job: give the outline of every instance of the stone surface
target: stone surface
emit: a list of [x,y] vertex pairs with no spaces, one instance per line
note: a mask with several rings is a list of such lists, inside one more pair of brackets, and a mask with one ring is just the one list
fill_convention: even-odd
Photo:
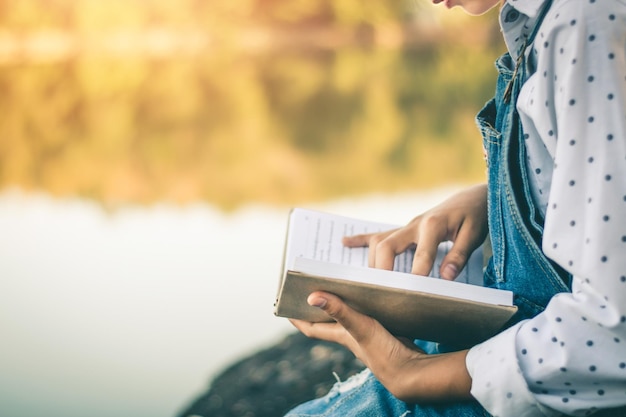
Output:
[[325,395],[336,381],[335,373],[342,381],[363,369],[363,365],[351,352],[339,345],[310,339],[298,333],[294,333],[275,345],[234,363],[212,381],[207,392],[196,398],[178,417],[279,417],[294,406],[305,401]]

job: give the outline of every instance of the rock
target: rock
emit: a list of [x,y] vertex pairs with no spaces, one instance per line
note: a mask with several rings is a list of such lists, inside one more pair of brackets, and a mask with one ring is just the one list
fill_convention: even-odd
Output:
[[299,333],[294,333],[270,348],[261,351],[239,361],[229,367],[212,381],[207,392],[198,397],[178,417],[279,417],[299,403],[325,395],[336,381],[335,373],[342,381],[363,369],[363,365],[351,352],[339,345],[307,338]]

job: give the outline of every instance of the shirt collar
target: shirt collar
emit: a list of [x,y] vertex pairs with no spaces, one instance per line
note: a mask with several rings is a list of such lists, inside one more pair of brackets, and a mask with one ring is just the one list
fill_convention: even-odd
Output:
[[544,4],[548,0],[506,0],[505,5],[509,5],[530,18],[535,18],[538,14]]
[[506,0],[500,11],[500,23],[506,45],[513,59],[517,59],[518,53],[525,40],[529,35],[539,14],[547,0]]

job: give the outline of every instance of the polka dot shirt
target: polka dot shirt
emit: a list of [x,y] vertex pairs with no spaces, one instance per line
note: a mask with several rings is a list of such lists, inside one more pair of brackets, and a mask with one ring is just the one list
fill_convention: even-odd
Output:
[[[626,405],[626,0],[555,0],[539,29],[533,46],[525,51],[535,71],[522,88],[517,104],[524,129],[533,197],[545,215],[543,252],[574,276],[572,293],[563,293],[554,297],[544,312],[471,349],[467,358],[468,369],[473,378],[472,394],[492,414],[498,416],[589,415],[599,409]],[[533,25],[545,0],[507,0],[501,10],[500,21],[508,48],[514,57]]]

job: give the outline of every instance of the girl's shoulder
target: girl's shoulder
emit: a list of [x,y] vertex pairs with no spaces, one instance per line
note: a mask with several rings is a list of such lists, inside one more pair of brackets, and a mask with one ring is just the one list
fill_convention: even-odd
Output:
[[622,33],[626,32],[626,0],[553,0],[552,4],[546,15],[541,28],[543,32],[543,36],[550,37],[550,34],[567,32],[569,34],[584,33],[588,36],[592,36],[594,32],[617,32]]
[[557,19],[561,19],[565,23],[570,24],[573,22],[565,20],[568,17],[577,17],[581,22],[592,21],[599,19],[611,19],[616,20],[619,18],[626,18],[626,0],[553,0],[551,7],[546,18]]

